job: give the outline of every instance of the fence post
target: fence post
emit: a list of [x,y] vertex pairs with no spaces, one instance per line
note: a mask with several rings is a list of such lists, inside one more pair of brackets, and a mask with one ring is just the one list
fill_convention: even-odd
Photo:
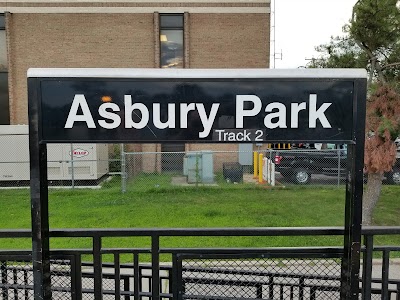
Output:
[[253,153],[253,172],[254,170],[253,178],[257,178],[258,176],[258,153],[259,152],[255,151]]
[[338,157],[338,170],[337,185],[339,189],[340,186],[340,182],[341,166],[341,153],[340,149],[337,149]]
[[73,152],[73,145],[71,142],[70,147],[70,156],[71,172],[71,188],[74,189],[74,169]]
[[126,159],[124,149],[124,144],[120,144],[120,151],[121,169],[121,189],[122,193],[125,193],[126,191],[126,182],[127,178],[126,171]]

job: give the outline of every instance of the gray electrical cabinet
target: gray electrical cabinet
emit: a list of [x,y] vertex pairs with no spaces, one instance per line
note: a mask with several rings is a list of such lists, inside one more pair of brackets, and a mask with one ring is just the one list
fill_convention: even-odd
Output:
[[243,144],[239,144],[239,163],[244,166],[249,166],[253,165],[253,144],[247,143]]
[[[70,180],[74,177],[74,180],[91,180],[100,178],[109,172],[108,159],[108,144],[47,144],[48,176],[48,180]],[[2,154],[0,157],[0,181],[30,180],[29,159],[29,137],[27,125],[0,125],[0,150]]]
[[203,151],[189,152],[185,154],[184,161],[184,174],[187,178],[188,183],[214,183],[213,152],[208,150],[201,150]]

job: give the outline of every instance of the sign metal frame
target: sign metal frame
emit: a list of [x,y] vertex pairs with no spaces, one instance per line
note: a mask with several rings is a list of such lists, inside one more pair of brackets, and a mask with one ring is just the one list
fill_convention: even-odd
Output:
[[[359,288],[361,238],[361,228],[365,127],[367,75],[365,70],[355,69],[307,69],[285,70],[253,69],[210,69],[204,70],[188,69],[184,70],[146,69],[29,69],[28,74],[29,143],[30,153],[31,199],[32,231],[32,254],[34,277],[34,295],[35,299],[51,300],[49,229],[48,194],[47,165],[47,143],[54,142],[82,142],[73,138],[52,141],[43,139],[42,121],[45,113],[41,108],[41,103],[43,95],[43,80],[51,78],[74,80],[102,79],[125,80],[134,78],[148,80],[155,78],[162,79],[166,81],[207,79],[217,81],[223,79],[240,82],[241,79],[255,79],[278,80],[311,81],[327,80],[336,81],[344,80],[353,82],[352,101],[351,106],[352,110],[350,139],[340,140],[333,139],[334,142],[343,142],[348,144],[348,157],[345,200],[344,237],[344,256],[342,260],[341,285],[341,299],[358,299]],[[306,138],[303,142],[322,142]],[[193,143],[190,139],[184,141]],[[111,140],[101,142],[116,142]]]

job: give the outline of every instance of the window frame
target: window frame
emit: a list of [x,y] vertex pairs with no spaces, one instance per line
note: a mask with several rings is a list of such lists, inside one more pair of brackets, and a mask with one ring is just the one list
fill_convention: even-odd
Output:
[[[9,74],[8,66],[7,47],[6,48],[6,68],[5,70],[1,70],[0,68],[0,73],[3,74],[5,74],[5,83],[6,89],[5,94],[7,95],[5,101],[6,102],[7,102],[6,106],[8,111],[7,110],[7,115],[5,120],[0,119],[0,124],[3,125],[9,125],[11,120],[10,119],[10,105],[9,103],[10,99],[8,81],[8,72]],[[0,25],[0,31],[4,31],[6,34],[6,17],[5,13],[0,13],[0,17],[4,19],[3,26]],[[1,98],[0,100],[1,102]]]

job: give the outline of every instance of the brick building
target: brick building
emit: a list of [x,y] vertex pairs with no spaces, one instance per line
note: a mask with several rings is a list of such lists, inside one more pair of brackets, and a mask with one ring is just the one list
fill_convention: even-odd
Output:
[[[28,124],[27,101],[27,87],[26,72],[30,67],[111,68],[150,68],[171,67],[194,68],[269,68],[270,30],[270,0],[193,0],[177,1],[155,0],[93,1],[85,0],[8,0],[0,4],[0,124]],[[238,145],[167,145],[148,144],[135,146],[138,151],[182,150],[186,151],[202,149],[236,150]],[[216,164],[225,159],[216,157]]]

